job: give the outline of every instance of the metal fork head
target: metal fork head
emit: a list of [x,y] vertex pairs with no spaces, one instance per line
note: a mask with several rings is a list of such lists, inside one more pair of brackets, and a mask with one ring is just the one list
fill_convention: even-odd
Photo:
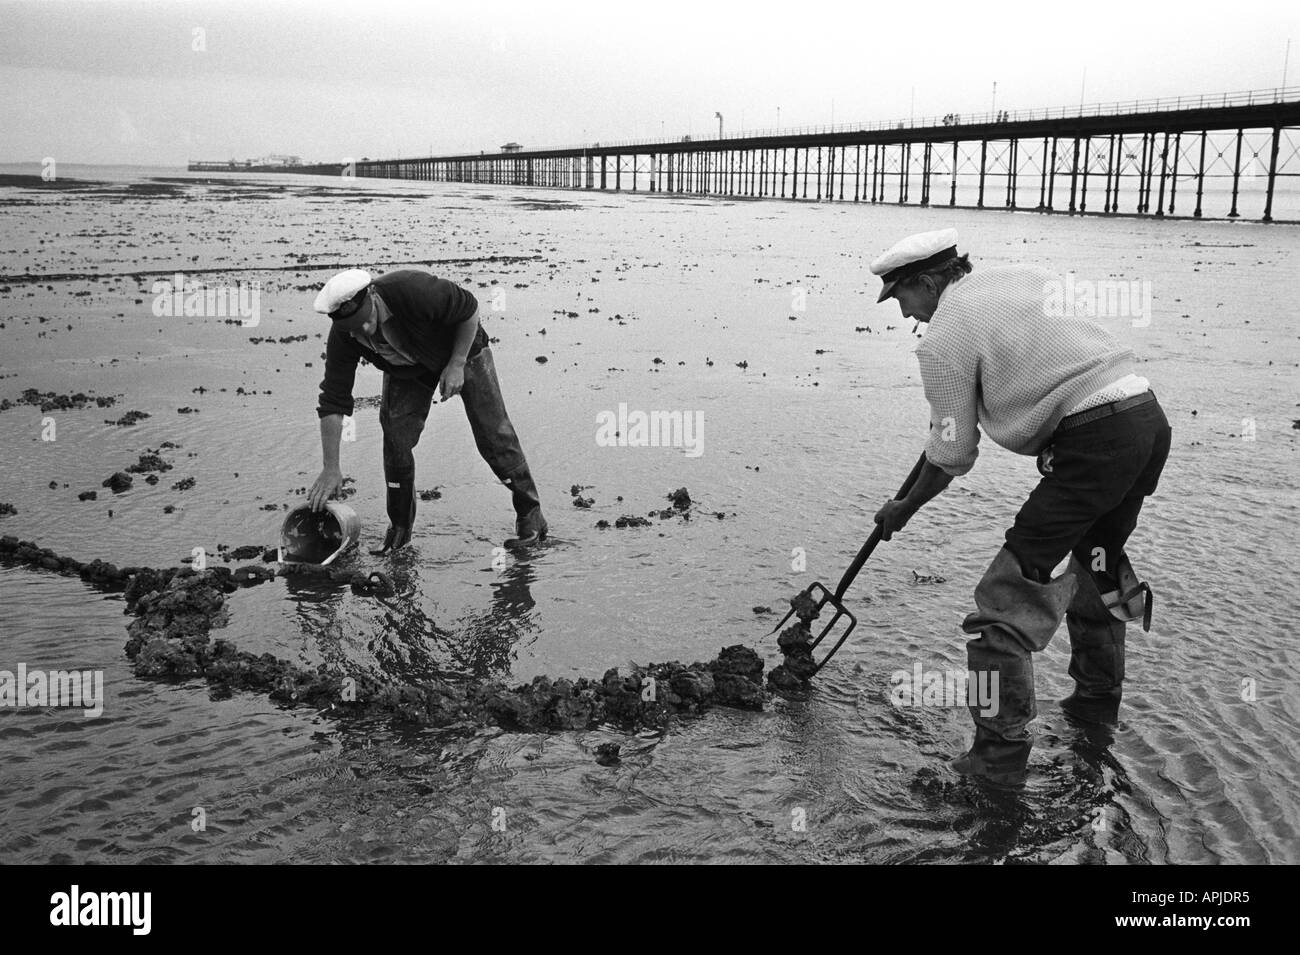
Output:
[[[803,593],[816,600],[818,616],[829,602],[834,607],[835,613],[808,646],[810,652],[822,643],[844,617],[848,622],[846,629],[836,638],[832,647],[816,665],[813,675],[823,667],[846,641],[857,625],[857,617],[820,582],[813,582]],[[772,632],[774,634],[783,629],[788,621],[796,614],[793,606]]]
[[832,604],[835,608],[835,613],[812,642],[809,647],[810,651],[814,650],[830,635],[842,618],[847,619],[847,627],[834,639],[834,643],[817,664],[813,676],[821,670],[847,640],[858,624],[857,617],[840,602],[831,600]]

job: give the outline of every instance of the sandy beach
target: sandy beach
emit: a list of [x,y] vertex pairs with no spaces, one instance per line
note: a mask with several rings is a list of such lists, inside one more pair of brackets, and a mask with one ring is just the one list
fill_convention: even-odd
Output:
[[[1300,860],[1300,703],[1295,591],[1300,337],[1284,298],[1300,256],[1300,233],[1290,226],[693,198],[405,182],[69,168],[56,185],[8,178],[0,187],[0,440],[6,450],[0,531],[85,560],[176,567],[199,548],[219,566],[225,549],[276,543],[286,507],[298,505],[321,467],[315,408],[328,321],[310,310],[314,291],[339,268],[427,268],[477,295],[507,404],[538,481],[554,539],[528,558],[498,550],[513,528],[508,495],[477,454],[459,400],[435,405],[417,453],[420,501],[412,547],[393,558],[370,558],[386,527],[376,400],[361,403],[341,461],[363,529],[349,566],[391,574],[399,593],[388,602],[282,578],[232,595],[224,639],[301,664],[409,681],[447,672],[504,679],[594,676],[620,664],[705,659],[736,643],[780,661],[771,629],[804,584],[836,581],[922,449],[928,419],[908,322],[878,292],[867,263],[902,234],[954,226],[977,268],[1028,262],[1087,280],[1147,283],[1150,315],[1099,320],[1135,352],[1173,427],[1173,452],[1129,549],[1157,596],[1151,632],[1131,627],[1124,722],[1106,739],[1068,726],[1055,702],[1069,691],[1065,626],[1038,661],[1039,718],[1029,786],[998,797],[958,785],[944,764],[968,744],[966,709],[891,706],[891,672],[966,666],[961,621],[1016,509],[1039,477],[1032,463],[984,441],[979,462],[872,557],[850,594],[862,624],[805,701],[776,700],[762,712],[718,709],[659,734],[513,732],[499,727],[429,732],[384,720],[341,720],[246,693],[213,700],[205,683],[140,681],[125,660],[123,602],[69,577],[0,564],[0,624],[12,659],[105,671],[105,713],[95,720],[46,709],[6,711],[0,719],[0,857],[16,862],[175,861],[1059,861],[1295,863]],[[674,411],[698,423],[692,446],[612,446],[598,437],[602,416]],[[258,317],[178,314],[158,299],[177,278],[214,287],[258,286]],[[102,482],[153,452],[171,468],[116,494]],[[90,399],[66,410],[24,401],[25,390]],[[697,504],[691,518],[658,515],[682,486]],[[613,741],[624,753],[617,767],[596,764],[594,748]],[[375,399],[381,375],[363,368],[354,394]],[[208,834],[183,832],[197,805],[207,807]],[[793,808],[820,820],[808,834],[789,831]],[[489,828],[494,806],[515,819],[507,836]],[[650,527],[598,527],[626,515],[648,517]]]

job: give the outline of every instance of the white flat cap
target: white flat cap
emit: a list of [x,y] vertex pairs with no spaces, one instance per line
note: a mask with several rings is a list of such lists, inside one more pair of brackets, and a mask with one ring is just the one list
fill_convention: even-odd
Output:
[[328,280],[315,298],[314,311],[327,314],[333,312],[371,284],[372,279],[367,271],[360,269],[349,269],[335,275]]
[[957,256],[957,231],[950,228],[911,235],[901,240],[873,261],[870,266],[871,273],[882,277],[884,285],[877,302],[882,302],[891,295],[897,282]]

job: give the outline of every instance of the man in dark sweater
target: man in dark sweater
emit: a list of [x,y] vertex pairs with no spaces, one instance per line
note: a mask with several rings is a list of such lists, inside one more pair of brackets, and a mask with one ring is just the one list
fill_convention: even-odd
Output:
[[480,324],[477,299],[468,291],[449,281],[419,270],[399,270],[374,279],[366,271],[352,268],[329,279],[315,300],[315,310],[330,316],[332,324],[326,347],[325,371],[318,407],[324,466],[308,495],[311,508],[318,511],[342,485],[339,454],[343,417],[353,413],[352,391],[358,361],[363,358],[385,372],[380,410],[389,528],[379,556],[408,543],[416,511],[414,451],[437,389],[443,402],[460,394],[478,450],[496,476],[512,490],[518,536],[504,542],[512,549],[545,540],[548,532],[535,483],[504,405],[487,337]]

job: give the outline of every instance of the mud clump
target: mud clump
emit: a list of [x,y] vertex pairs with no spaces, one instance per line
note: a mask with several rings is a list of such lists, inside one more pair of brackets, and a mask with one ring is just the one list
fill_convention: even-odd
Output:
[[148,413],[136,410],[131,410],[121,417],[115,420],[105,419],[105,424],[113,425],[121,427],[133,426],[140,421],[152,416]]
[[721,704],[739,708],[761,709],[764,701],[762,686],[764,662],[753,649],[739,645],[724,649],[709,666],[713,677],[715,698]]
[[119,471],[104,480],[101,486],[108,488],[115,494],[124,492],[133,486],[133,478],[125,472]]
[[224,560],[248,560],[262,557],[268,548],[261,545],[245,545],[224,551]]
[[77,576],[101,588],[115,590],[126,587],[129,579],[139,568],[120,568],[97,559],[86,565],[72,558],[60,556],[50,549],[42,548],[30,541],[23,541],[11,536],[0,537],[0,558],[60,573],[66,576]]
[[16,507],[11,503],[0,503],[0,516],[10,516],[18,514]]
[[767,683],[774,690],[786,692],[798,692],[806,690],[818,668],[813,657],[811,625],[820,613],[817,604],[806,589],[789,600],[797,622],[782,631],[778,638],[778,646],[784,657],[784,662],[776,667],[768,674]]
[[629,527],[642,527],[651,526],[651,521],[644,517],[629,515],[625,515],[616,519],[614,523],[615,527],[621,529]]
[[0,412],[21,405],[37,406],[41,412],[60,410],[79,410],[92,403],[101,408],[111,407],[116,401],[116,397],[106,396],[91,396],[80,392],[73,394],[60,394],[53,392],[42,392],[37,389],[31,388],[24,390],[19,398],[14,400],[6,399],[0,401]]
[[150,474],[157,472],[164,472],[172,469],[172,465],[161,458],[160,449],[147,449],[144,453],[140,454],[137,462],[131,465],[126,469],[128,473]]

